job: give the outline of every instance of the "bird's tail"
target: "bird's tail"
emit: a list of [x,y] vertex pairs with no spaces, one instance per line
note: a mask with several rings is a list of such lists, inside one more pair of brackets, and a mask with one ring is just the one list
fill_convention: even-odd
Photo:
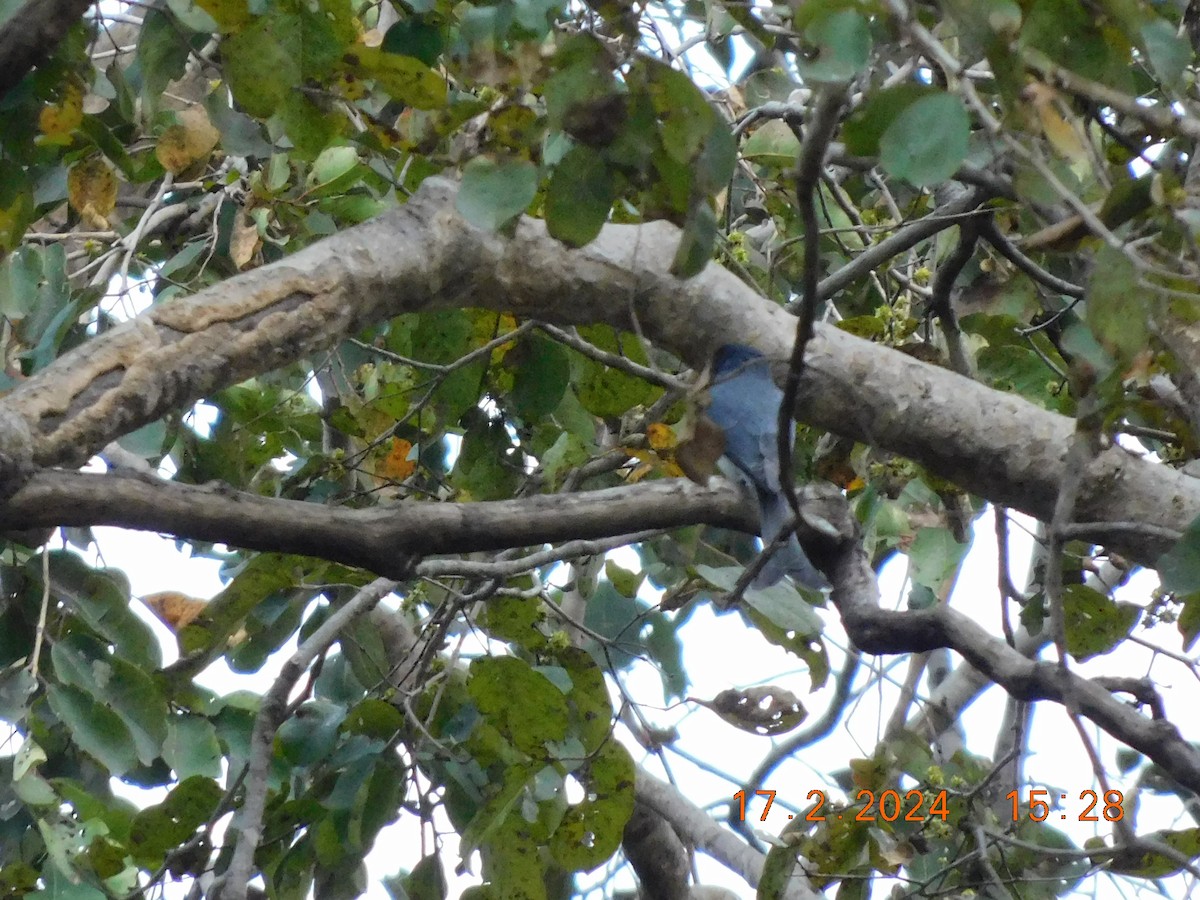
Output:
[[[814,567],[799,544],[793,533],[787,543],[773,554],[755,579],[753,586],[759,588],[773,585],[787,575],[800,585],[813,590],[826,590],[831,586],[825,576]],[[766,493],[759,491],[762,539],[765,547],[769,547],[791,520],[791,511],[786,499],[781,493]]]

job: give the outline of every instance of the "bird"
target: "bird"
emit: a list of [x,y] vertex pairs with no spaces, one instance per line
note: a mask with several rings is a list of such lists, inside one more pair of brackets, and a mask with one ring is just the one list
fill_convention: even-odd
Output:
[[[708,405],[704,415],[724,433],[724,457],[734,466],[736,479],[754,493],[760,508],[761,536],[765,546],[769,546],[791,521],[791,510],[782,488],[778,447],[778,416],[784,395],[771,376],[769,361],[757,350],[739,343],[720,346],[714,355]],[[800,585],[813,590],[829,590],[830,583],[811,563],[793,533],[785,544],[772,555],[754,581],[753,587],[760,588],[775,584],[787,575]]]

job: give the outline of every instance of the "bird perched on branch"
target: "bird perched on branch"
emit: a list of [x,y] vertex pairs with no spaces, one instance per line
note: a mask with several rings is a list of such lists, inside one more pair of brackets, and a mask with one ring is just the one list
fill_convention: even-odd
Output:
[[[782,489],[778,448],[778,416],[784,395],[771,377],[769,361],[757,351],[744,345],[729,344],[718,349],[713,362],[710,401],[705,414],[724,434],[724,457],[733,465],[735,478],[754,492],[760,507],[761,535],[767,548],[791,521],[791,510]],[[774,584],[787,574],[802,586],[816,590],[829,589],[829,581],[811,564],[793,533],[786,543],[771,556],[755,580],[755,588]]]

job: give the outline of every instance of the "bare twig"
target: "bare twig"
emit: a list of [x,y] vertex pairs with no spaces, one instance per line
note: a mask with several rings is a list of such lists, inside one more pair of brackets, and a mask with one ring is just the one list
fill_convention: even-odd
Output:
[[249,883],[253,875],[254,854],[262,836],[262,821],[266,806],[268,782],[275,735],[286,712],[289,693],[306,669],[339,638],[341,631],[359,617],[367,613],[397,586],[397,582],[380,578],[365,586],[341,608],[333,612],[293,654],[284,664],[278,677],[263,697],[252,734],[243,803],[231,826],[238,835],[229,867],[210,892],[210,897],[226,900],[245,900]]
[[951,301],[951,292],[959,274],[973,256],[980,233],[981,219],[971,218],[963,221],[959,228],[960,234],[958,244],[937,270],[929,303],[930,312],[938,317],[946,343],[951,366],[954,370],[967,377],[971,376],[972,366],[962,341],[962,336]]
[[[820,300],[818,283],[820,234],[815,200],[824,164],[825,154],[838,123],[839,115],[846,98],[847,85],[824,86],[818,93],[797,165],[795,187],[804,230],[804,270],[802,282],[801,306],[778,418],[777,439],[781,488],[795,518],[801,515],[796,493],[792,465],[792,449],[794,437],[793,417],[804,364],[805,351],[813,336],[818,304]],[[793,525],[782,532],[781,537],[792,533]]]
[[1069,93],[1077,95],[1140,122],[1158,135],[1172,135],[1186,138],[1193,142],[1200,141],[1200,120],[1173,105],[1146,105],[1137,97],[1131,96],[1086,78],[1057,65],[1042,53],[1026,47],[1022,52],[1025,62],[1048,82]]
[[[987,215],[977,208],[993,195],[981,188],[974,188],[935,209],[932,213],[897,230],[894,234],[871,247],[853,260],[821,281],[817,287],[816,295],[819,300],[827,299],[895,256],[957,223],[964,216]],[[788,305],[790,311],[796,312],[799,304],[795,301]]]
[[44,640],[50,595],[49,548],[43,546],[41,555],[42,593],[38,619],[35,634],[35,640],[29,664],[29,673],[36,678],[38,671],[41,651]]
[[416,566],[416,574],[422,577],[438,577],[455,576],[496,579],[513,577],[535,568],[575,557],[602,554],[617,548],[649,539],[661,533],[657,530],[649,530],[601,540],[582,540],[570,541],[562,545],[514,559],[485,562],[456,559],[433,559],[423,561]]
[[606,351],[585,340],[568,330],[538,321],[537,327],[555,340],[603,364],[670,390],[685,391],[691,389],[691,384],[681,379],[653,368],[639,364],[623,355]]
[[990,244],[1008,261],[1035,281],[1040,283],[1054,291],[1075,298],[1083,297],[1085,289],[1081,286],[1061,278],[1047,271],[1020,250],[1000,232],[993,219],[989,217],[980,223],[980,236]]

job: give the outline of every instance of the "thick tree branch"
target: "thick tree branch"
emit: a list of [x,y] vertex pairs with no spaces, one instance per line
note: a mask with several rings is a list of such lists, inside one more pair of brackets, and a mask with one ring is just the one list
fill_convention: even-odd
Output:
[[[684,797],[672,786],[660,780],[639,767],[637,771],[635,785],[639,802],[665,818],[685,842],[708,854],[742,877],[752,886],[757,886],[762,874],[764,857],[731,832],[723,828],[704,811]],[[792,900],[817,900],[822,896],[811,889],[799,874],[795,876],[778,896]]]
[[[404,501],[388,506],[360,510],[253,495],[209,486],[193,486],[141,477],[46,471],[35,475],[16,495],[0,505],[0,530],[56,525],[113,525],[141,530],[160,531],[195,540],[218,541],[245,548],[307,555],[357,566],[391,577],[406,577],[413,558],[438,553],[461,553],[537,545],[559,541],[609,537],[647,529],[665,529],[703,523],[753,532],[756,528],[753,506],[733,485],[719,481],[703,488],[683,478],[586,492],[464,504]],[[460,571],[464,563],[448,563],[444,568]]]
[[[512,237],[478,231],[454,211],[455,187],[445,181],[431,181],[403,208],[192,296],[165,303],[81,346],[12,391],[0,404],[25,418],[34,434],[33,461],[42,465],[80,464],[113,439],[222,387],[322,350],[365,326],[400,313],[453,306],[477,305],[562,324],[603,322],[630,329],[632,311],[646,337],[700,367],[730,334],[776,358],[786,357],[795,321],[727,271],[714,265],[685,282],[668,273],[679,232],[667,223],[607,226],[596,241],[581,250],[569,250],[548,236],[542,222],[524,219]],[[803,421],[908,456],[972,492],[1044,520],[1051,518],[1073,422],[1020,399],[838,331],[817,326],[799,391]],[[1090,465],[1077,502],[1077,517],[1088,522],[1140,521],[1160,529],[1182,530],[1200,511],[1200,481],[1110,447]],[[1111,549],[1150,566],[1171,543],[1153,530],[1113,534]]]
[[0,97],[5,94],[25,77],[29,71],[46,60],[50,56],[74,23],[78,21],[92,4],[92,0],[29,0],[0,27]]

